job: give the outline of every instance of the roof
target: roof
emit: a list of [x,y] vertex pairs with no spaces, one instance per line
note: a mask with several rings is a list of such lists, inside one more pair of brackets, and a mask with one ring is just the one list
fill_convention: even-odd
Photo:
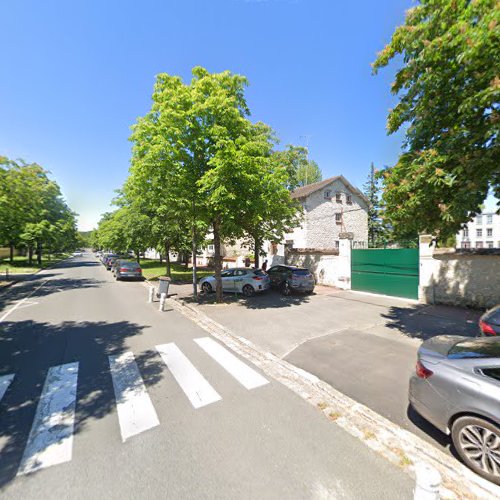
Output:
[[369,202],[365,195],[358,189],[351,184],[344,176],[340,175],[341,176],[336,176],[314,183],[295,189],[291,194],[292,198],[298,199],[299,198],[304,198],[334,182],[339,180],[354,193],[358,195],[365,203],[369,204]]

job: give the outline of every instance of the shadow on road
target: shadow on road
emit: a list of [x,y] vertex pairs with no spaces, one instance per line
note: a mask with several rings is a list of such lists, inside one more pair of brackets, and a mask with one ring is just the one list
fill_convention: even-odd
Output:
[[393,329],[409,337],[424,340],[431,338],[438,335],[462,335],[470,337],[475,337],[478,333],[477,318],[480,313],[476,311],[469,311],[457,308],[449,308],[445,306],[441,306],[434,308],[427,306],[416,305],[411,307],[399,307],[395,306],[389,307],[387,312],[380,315],[387,320],[385,327]]
[[[0,325],[0,375],[15,374],[14,380],[0,403],[0,488],[12,481],[16,475],[29,434],[47,373],[51,366],[79,361],[75,426],[75,434],[83,431],[92,420],[100,419],[115,409],[116,403],[110,372],[108,356],[118,354],[127,350],[126,339],[141,334],[146,327],[125,321],[112,323],[100,322],[65,322],[55,325],[43,322],[21,321],[17,322],[5,322]],[[144,382],[149,386],[161,381],[163,364],[156,351],[148,351],[135,357]]]

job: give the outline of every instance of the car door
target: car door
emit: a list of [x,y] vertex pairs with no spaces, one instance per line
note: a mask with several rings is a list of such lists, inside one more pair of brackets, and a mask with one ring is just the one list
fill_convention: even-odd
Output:
[[234,291],[234,270],[230,269],[222,272],[221,275],[222,287],[223,291]]
[[245,283],[247,272],[246,270],[237,269],[234,273],[234,290],[240,292],[241,292],[243,287]]

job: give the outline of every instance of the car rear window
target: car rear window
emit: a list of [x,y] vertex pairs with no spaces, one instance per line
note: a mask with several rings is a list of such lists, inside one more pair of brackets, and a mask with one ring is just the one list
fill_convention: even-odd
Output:
[[500,368],[484,368],[486,369],[482,369],[483,374],[487,376],[500,381]]
[[257,269],[254,271],[254,275],[259,276],[266,276],[266,274],[263,270],[259,269]]
[[488,321],[496,324],[500,324],[500,307],[497,307],[485,314],[484,319]]
[[468,340],[461,341],[452,346],[448,353],[448,358],[456,359],[475,358],[493,358],[500,357],[500,339],[494,338],[477,338]]
[[121,262],[120,265],[126,268],[132,268],[130,269],[138,268],[139,266],[137,263],[133,262]]
[[305,276],[310,275],[310,271],[306,269],[292,269],[292,274],[300,276]]

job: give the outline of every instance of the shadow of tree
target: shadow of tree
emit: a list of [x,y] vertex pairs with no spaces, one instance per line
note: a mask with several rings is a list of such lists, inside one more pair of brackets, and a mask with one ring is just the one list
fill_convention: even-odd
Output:
[[416,305],[411,307],[403,307],[391,306],[386,313],[382,313],[381,317],[387,320],[385,327],[396,330],[409,337],[425,340],[438,335],[462,335],[470,337],[474,337],[478,335],[477,317],[479,313],[471,310],[468,315],[467,310],[446,306],[428,306]]
[[[2,466],[0,470],[0,488],[12,481],[16,475],[27,441],[46,376],[50,367],[71,362],[79,362],[76,405],[75,426],[74,433],[80,433],[93,419],[100,419],[115,409],[116,401],[110,371],[108,356],[118,354],[129,350],[126,344],[128,338],[141,334],[145,327],[125,321],[113,323],[99,322],[64,322],[56,325],[31,321],[2,322],[0,334],[0,375],[16,374],[0,405],[0,459]],[[161,381],[164,366],[156,351],[150,350],[134,356],[145,384],[151,386]]]
[[[246,297],[242,294],[228,293],[224,293],[223,297],[225,304],[238,303],[249,309],[274,309],[291,307],[300,305],[309,302],[311,294],[296,293],[286,296],[275,290],[269,290],[265,292],[258,293],[251,297]],[[209,294],[201,292],[196,300],[192,295],[183,298],[184,302],[205,305],[216,304],[216,300],[214,292]]]

